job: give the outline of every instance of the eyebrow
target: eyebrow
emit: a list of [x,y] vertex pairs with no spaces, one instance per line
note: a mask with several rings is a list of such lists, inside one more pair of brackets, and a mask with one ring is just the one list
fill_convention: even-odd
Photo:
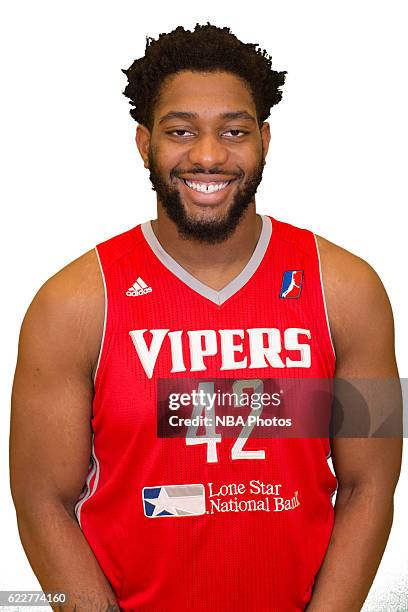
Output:
[[[159,123],[160,124],[168,120],[175,119],[180,119],[189,120],[198,118],[198,114],[192,112],[174,111],[170,111],[164,115],[160,118]],[[230,112],[226,112],[219,115],[221,119],[230,120],[240,119],[249,120],[252,122],[256,123],[256,119],[251,114],[246,111],[232,111]]]

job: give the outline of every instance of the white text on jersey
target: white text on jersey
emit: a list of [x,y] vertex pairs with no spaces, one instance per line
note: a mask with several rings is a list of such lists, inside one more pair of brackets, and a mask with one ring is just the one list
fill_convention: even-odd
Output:
[[[311,351],[309,343],[301,343],[299,337],[303,335],[310,340],[311,336],[310,330],[299,328],[286,328],[283,333],[277,328],[252,328],[250,329],[226,329],[218,330],[219,342],[217,340],[217,330],[187,330],[190,362],[190,372],[199,372],[207,369],[204,358],[221,354],[221,363],[220,370],[229,370],[263,368],[290,368],[294,367],[311,368]],[[152,378],[157,359],[166,336],[170,344],[172,367],[170,373],[187,371],[182,339],[185,330],[153,329],[149,330],[152,337],[149,349],[144,336],[148,329],[138,329],[129,332],[138,356],[147,376]],[[285,360],[280,355],[283,348],[287,351],[297,351],[296,359],[286,356]],[[243,356],[244,348],[242,341],[247,334],[250,354]],[[241,359],[237,359],[237,353],[241,353]],[[264,340],[266,335],[266,344]]]

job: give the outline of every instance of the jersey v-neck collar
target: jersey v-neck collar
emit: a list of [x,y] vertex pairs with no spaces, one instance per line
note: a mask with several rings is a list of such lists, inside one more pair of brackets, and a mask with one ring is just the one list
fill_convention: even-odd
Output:
[[242,271],[223,288],[218,292],[199,280],[191,274],[184,268],[172,257],[164,249],[157,238],[152,228],[151,220],[145,222],[141,224],[141,230],[146,241],[153,252],[166,268],[181,281],[192,289],[192,290],[216,304],[221,305],[240,290],[249,280],[253,275],[261,263],[267,250],[272,234],[272,223],[270,217],[266,215],[261,215],[262,221],[262,229],[256,246],[250,258]]

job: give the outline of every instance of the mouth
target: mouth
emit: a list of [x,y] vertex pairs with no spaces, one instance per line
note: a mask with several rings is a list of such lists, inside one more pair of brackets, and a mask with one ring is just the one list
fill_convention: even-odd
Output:
[[224,203],[230,194],[234,184],[238,182],[238,177],[227,179],[220,175],[216,176],[202,175],[193,178],[180,176],[177,178],[183,186],[182,188],[190,200],[197,206],[202,206],[211,205],[216,206]]
[[182,178],[181,179],[188,188],[200,193],[205,193],[209,194],[218,192],[223,190],[227,188],[235,179],[224,181],[218,181],[206,182],[194,181]]

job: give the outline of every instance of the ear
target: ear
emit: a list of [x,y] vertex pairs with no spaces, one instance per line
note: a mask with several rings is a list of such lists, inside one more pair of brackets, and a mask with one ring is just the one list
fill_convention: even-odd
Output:
[[148,158],[150,147],[151,134],[147,127],[142,124],[138,124],[137,128],[136,133],[135,141],[140,154],[143,160],[145,168],[149,168]]
[[268,151],[271,138],[270,129],[270,125],[268,122],[264,122],[260,130],[263,147],[264,157],[265,159]]

